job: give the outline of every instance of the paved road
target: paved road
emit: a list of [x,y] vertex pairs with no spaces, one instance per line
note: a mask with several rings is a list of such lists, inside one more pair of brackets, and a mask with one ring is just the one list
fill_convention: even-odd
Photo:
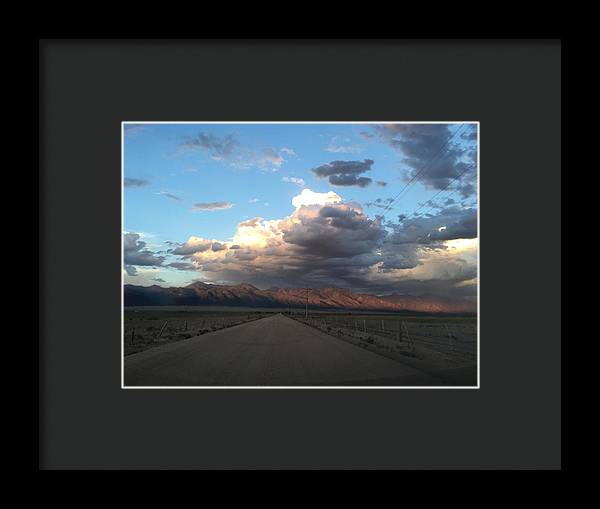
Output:
[[157,347],[125,357],[125,386],[299,386],[374,385],[440,385],[440,380],[396,361],[371,352],[336,338],[282,315],[278,314],[265,318],[185,340]]

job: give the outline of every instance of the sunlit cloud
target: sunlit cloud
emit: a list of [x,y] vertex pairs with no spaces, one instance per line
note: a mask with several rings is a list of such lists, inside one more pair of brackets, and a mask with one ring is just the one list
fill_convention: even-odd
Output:
[[325,193],[314,192],[307,188],[292,199],[292,205],[297,208],[302,206],[317,205],[323,205],[340,202],[342,199],[339,195],[332,191]]
[[[359,204],[345,201],[335,192],[320,193],[305,188],[291,200],[294,209],[290,215],[281,219],[265,220],[259,216],[240,222],[233,237],[228,242],[192,237],[173,252],[183,257],[186,263],[194,265],[205,280],[247,282],[261,286],[286,286],[293,282],[298,285],[329,286],[340,286],[362,291],[388,292],[409,289],[414,292],[420,288],[440,294],[460,297],[474,290],[467,284],[457,286],[459,282],[472,280],[476,275],[477,239],[450,238],[436,239],[423,235],[430,223],[419,222],[421,231],[415,231],[415,225],[410,222],[406,226],[396,225],[392,232],[379,218],[369,219]],[[426,219],[433,225],[430,232],[441,235],[439,217]],[[447,236],[454,231],[460,234],[463,230],[456,228],[441,231]],[[191,269],[190,265],[181,265],[185,269]]]

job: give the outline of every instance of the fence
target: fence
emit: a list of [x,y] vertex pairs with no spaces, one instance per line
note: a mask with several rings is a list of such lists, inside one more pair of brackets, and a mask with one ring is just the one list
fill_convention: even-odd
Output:
[[395,318],[373,318],[324,315],[312,314],[306,319],[299,315],[295,317],[307,324],[334,335],[346,335],[362,339],[379,341],[386,345],[393,345],[408,352],[419,352],[425,354],[440,356],[452,360],[473,361],[477,356],[477,330],[470,324],[451,324],[443,322],[417,322]]

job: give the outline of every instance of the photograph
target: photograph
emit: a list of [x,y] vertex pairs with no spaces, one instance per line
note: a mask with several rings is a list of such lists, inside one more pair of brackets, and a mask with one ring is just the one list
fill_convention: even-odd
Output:
[[160,121],[121,121],[121,261],[122,301],[121,388],[126,389],[479,389],[480,382],[479,296],[480,292],[479,231],[480,124],[478,120],[278,122]]

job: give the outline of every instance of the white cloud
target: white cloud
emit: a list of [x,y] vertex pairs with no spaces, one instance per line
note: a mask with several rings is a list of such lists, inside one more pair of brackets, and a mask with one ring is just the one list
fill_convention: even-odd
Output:
[[283,178],[282,176],[282,181],[286,182],[293,183],[301,187],[305,187],[305,181],[301,178],[284,176]]
[[292,199],[292,203],[296,208],[300,208],[301,206],[320,205],[324,205],[338,203],[342,201],[342,199],[339,195],[332,191],[325,193],[314,192],[307,188],[305,188],[301,193]]
[[343,145],[338,142],[341,141],[347,143],[350,141],[347,137],[342,140],[337,136],[334,136],[331,140],[329,144],[324,150],[328,152],[335,153],[355,153],[360,151],[362,149],[358,146],[354,145]]

